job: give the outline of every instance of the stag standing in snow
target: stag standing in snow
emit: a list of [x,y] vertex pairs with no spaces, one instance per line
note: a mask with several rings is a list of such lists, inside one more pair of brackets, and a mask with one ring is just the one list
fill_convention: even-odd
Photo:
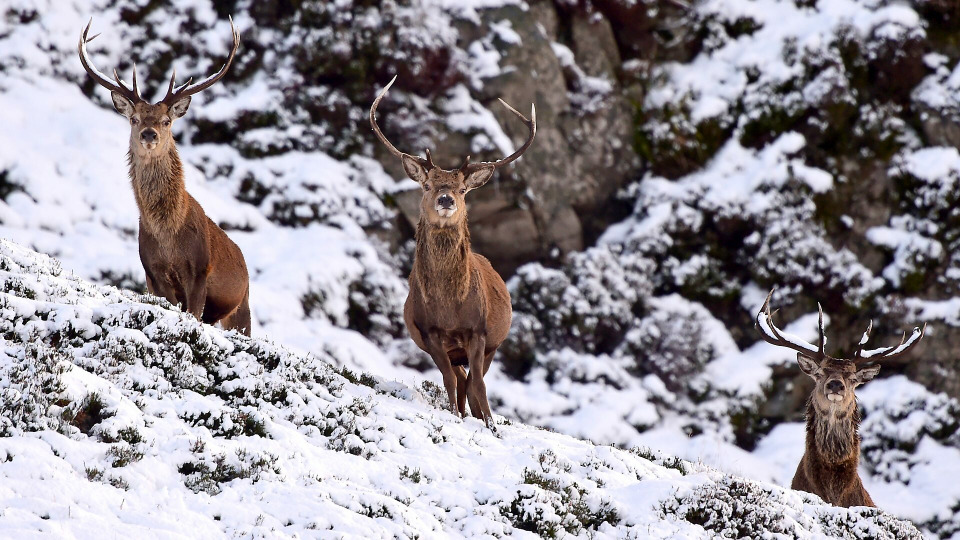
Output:
[[205,213],[200,205],[185,189],[183,170],[171,129],[172,122],[186,114],[192,95],[210,87],[226,74],[239,47],[240,37],[230,20],[233,44],[225,65],[217,73],[198,83],[176,86],[174,70],[164,99],[154,105],[147,102],[139,94],[135,65],[131,89],[122,81],[115,71],[113,82],[92,64],[85,46],[97,36],[87,38],[92,21],[83,30],[78,47],[81,63],[89,75],[98,83],[109,90],[116,110],[128,119],[131,129],[128,155],[129,173],[140,215],[139,250],[149,292],[180,306],[207,324],[221,323],[224,328],[237,330],[249,336],[251,328],[248,273],[240,248]]
[[824,353],[825,339],[822,308],[819,314],[819,346],[814,346],[777,328],[773,323],[770,308],[771,291],[757,316],[756,324],[762,338],[769,343],[798,351],[797,360],[802,371],[815,380],[816,385],[807,403],[805,451],[796,471],[791,488],[815,494],[830,503],[840,507],[861,506],[876,507],[857,473],[860,450],[859,424],[860,416],[854,391],[856,387],[874,378],[881,368],[875,362],[901,356],[913,348],[923,337],[925,328],[915,328],[909,337],[905,333],[899,345],[867,351],[863,350],[872,329],[872,321],[860,340],[854,360],[832,358]]
[[426,159],[399,152],[381,132],[374,118],[378,105],[395,80],[396,76],[376,97],[370,110],[370,121],[375,134],[391,153],[399,158],[407,175],[420,184],[423,192],[417,229],[415,259],[409,279],[409,293],[404,306],[405,325],[417,346],[430,355],[441,372],[451,411],[464,416],[467,399],[473,416],[484,420],[490,428],[492,417],[483,379],[499,346],[507,337],[512,317],[511,300],[504,282],[485,257],[472,252],[464,197],[470,191],[486,184],[496,169],[518,159],[532,143],[536,132],[535,108],[531,107],[531,119],[527,118],[501,100],[504,105],[527,125],[529,132],[526,142],[513,154],[496,162],[470,163],[469,155],[458,169],[445,170],[435,166],[429,149],[425,151]]

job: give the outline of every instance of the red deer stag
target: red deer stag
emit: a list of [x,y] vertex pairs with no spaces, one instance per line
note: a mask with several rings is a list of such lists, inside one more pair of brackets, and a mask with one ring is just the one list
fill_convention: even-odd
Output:
[[464,197],[470,191],[486,184],[496,169],[516,160],[530,147],[536,132],[535,107],[531,107],[530,120],[501,100],[503,105],[522,120],[530,131],[526,142],[511,155],[499,161],[471,163],[469,155],[458,169],[448,170],[435,166],[429,149],[425,151],[426,159],[400,152],[383,134],[376,123],[375,114],[380,101],[395,81],[395,76],[376,98],[370,110],[370,120],[373,131],[390,152],[400,159],[405,173],[420,185],[423,191],[417,228],[415,257],[409,280],[409,293],[404,306],[405,325],[418,347],[429,354],[441,372],[452,412],[462,416],[469,398],[471,413],[492,428],[492,417],[483,379],[498,348],[508,335],[512,316],[511,300],[504,282],[485,257],[472,252]]
[[840,507],[861,506],[876,506],[863,485],[857,471],[860,451],[859,423],[860,417],[854,388],[876,377],[881,366],[873,363],[898,357],[910,351],[923,337],[926,328],[916,327],[908,338],[905,332],[899,345],[863,351],[872,329],[872,321],[859,342],[854,360],[832,358],[824,352],[826,340],[824,332],[822,308],[819,315],[819,346],[813,346],[796,336],[783,332],[774,325],[770,308],[771,291],[757,316],[756,324],[762,338],[769,343],[795,350],[800,369],[815,381],[816,385],[807,403],[805,451],[794,476],[791,488],[815,494],[830,503]]
[[164,98],[156,104],[149,104],[140,96],[135,65],[131,88],[126,85],[114,71],[114,82],[96,68],[88,57],[87,44],[100,34],[87,38],[92,20],[82,32],[78,47],[81,62],[85,70],[97,83],[111,91],[111,97],[116,110],[128,119],[131,127],[128,156],[129,174],[140,215],[139,250],[149,292],[180,306],[207,324],[221,322],[223,327],[250,335],[249,285],[247,269],[240,249],[205,213],[196,200],[185,190],[183,170],[171,129],[172,122],[186,114],[192,95],[210,87],[223,77],[231,65],[240,43],[240,37],[231,20],[233,45],[225,64],[217,73],[195,84],[175,85],[175,70]]

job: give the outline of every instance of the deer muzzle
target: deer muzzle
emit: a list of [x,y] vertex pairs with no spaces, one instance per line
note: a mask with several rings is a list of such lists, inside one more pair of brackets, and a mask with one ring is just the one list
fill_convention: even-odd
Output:
[[155,130],[151,128],[147,128],[140,132],[140,142],[142,146],[146,149],[151,150],[157,146],[158,142],[158,134]]
[[832,402],[839,402],[843,400],[844,384],[838,380],[829,380],[825,386],[825,393],[828,400]]
[[435,209],[441,217],[451,217],[457,210],[456,203],[453,197],[448,194],[443,194],[437,198]]

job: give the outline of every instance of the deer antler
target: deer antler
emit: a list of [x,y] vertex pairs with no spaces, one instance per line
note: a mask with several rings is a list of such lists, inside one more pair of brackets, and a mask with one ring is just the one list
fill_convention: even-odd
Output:
[[[533,141],[536,133],[536,115],[535,106],[531,105],[531,118],[529,119],[501,99],[501,103],[520,118],[528,126],[529,134],[527,141],[511,155],[503,159],[493,162],[482,162],[470,165],[470,156],[467,156],[460,168],[465,176],[474,170],[485,167],[499,168],[517,159],[526,151]],[[369,117],[372,128],[378,138],[394,156],[401,157],[405,156],[415,159],[427,170],[435,167],[429,148],[425,151],[426,159],[404,153],[398,150],[383,134],[376,121],[376,111],[381,100],[397,79],[396,75],[376,97],[370,109]]]
[[[92,24],[92,17],[82,33],[78,46],[81,63],[88,74],[102,86],[113,92],[117,93],[134,103],[145,102],[139,91],[135,63],[133,72],[132,89],[126,86],[114,69],[114,75],[115,83],[94,66],[87,52],[86,45],[101,34],[97,34],[88,38],[88,33]],[[160,102],[170,105],[182,99],[207,89],[224,76],[232,63],[240,43],[240,34],[235,28],[231,17],[229,18],[233,37],[233,45],[229,56],[224,66],[216,73],[196,84],[190,85],[192,78],[183,85],[176,87],[175,81],[176,71],[173,72],[166,95]]]
[[535,105],[531,103],[531,115],[530,120],[503,100],[498,98],[501,104],[521,119],[522,122],[528,127],[529,133],[528,138],[522,146],[509,156],[500,160],[493,162],[481,162],[474,164],[470,164],[470,156],[467,156],[464,162],[460,167],[460,171],[466,176],[474,170],[486,167],[491,167],[498,168],[508,164],[517,159],[527,150],[534,140],[536,132],[536,114]]
[[823,325],[823,318],[822,309],[819,309],[819,348],[795,336],[782,331],[774,325],[770,308],[770,300],[775,289],[771,289],[761,309],[756,318],[756,325],[762,338],[771,344],[792,349],[819,362],[828,357],[824,351],[826,340]]
[[419,156],[413,156],[400,151],[384,136],[377,123],[375,117],[376,111],[381,100],[397,79],[397,74],[391,80],[381,91],[374,100],[369,113],[369,117],[372,128],[378,138],[392,154],[399,158],[406,156],[419,162],[422,167],[426,170],[430,170],[435,166],[429,149],[426,150],[427,159],[420,158]]
[[905,331],[900,343],[896,346],[884,347],[867,351],[863,351],[863,347],[869,338],[873,325],[871,320],[859,343],[857,352],[854,361],[858,365],[867,363],[893,359],[906,353],[914,347],[924,336],[926,327],[926,323],[921,327],[915,327],[908,338]]
[[95,66],[89,57],[86,46],[90,42],[100,35],[99,33],[91,37],[87,37],[92,24],[92,17],[81,34],[78,46],[78,50],[81,62],[86,71],[97,83],[111,91],[119,94],[134,103],[145,102],[139,92],[136,71],[136,65],[134,64],[132,81],[133,87],[129,88],[120,78],[116,70],[113,71],[115,82],[113,82]]
[[236,29],[232,20],[232,16],[229,17],[233,41],[230,53],[225,63],[218,72],[195,84],[191,85],[192,78],[177,88],[175,80],[176,76],[176,71],[174,68],[166,95],[160,102],[168,105],[172,105],[184,98],[198,93],[210,87],[220,80],[227,72],[233,61],[240,44],[240,34]]

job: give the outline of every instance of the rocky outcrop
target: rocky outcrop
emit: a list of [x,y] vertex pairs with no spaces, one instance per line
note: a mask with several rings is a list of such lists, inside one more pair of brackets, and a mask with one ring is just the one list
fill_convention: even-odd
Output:
[[[469,195],[471,232],[475,249],[489,257],[498,270],[509,275],[518,265],[534,260],[546,261],[583,248],[586,241],[619,216],[609,210],[615,193],[637,175],[641,163],[633,147],[633,106],[624,94],[619,75],[622,59],[610,22],[600,14],[562,13],[551,2],[537,2],[524,9],[516,5],[481,11],[479,21],[458,21],[458,46],[469,50],[473,43],[488,42],[499,57],[500,73],[481,80],[483,85],[470,88],[472,96],[491,111],[509,138],[519,145],[525,135],[524,127],[495,101],[499,97],[525,111],[528,103],[536,103],[538,126],[536,142],[510,170],[502,170],[493,185]],[[471,145],[477,133],[452,131],[438,135],[433,144],[442,166],[452,167],[461,156],[473,153],[475,159],[497,159],[498,151],[471,152]],[[414,190],[397,195],[401,212],[412,224],[417,220],[420,191]],[[510,32],[508,39],[487,36],[491,28],[505,28]],[[389,160],[383,164],[392,171],[399,168]]]

